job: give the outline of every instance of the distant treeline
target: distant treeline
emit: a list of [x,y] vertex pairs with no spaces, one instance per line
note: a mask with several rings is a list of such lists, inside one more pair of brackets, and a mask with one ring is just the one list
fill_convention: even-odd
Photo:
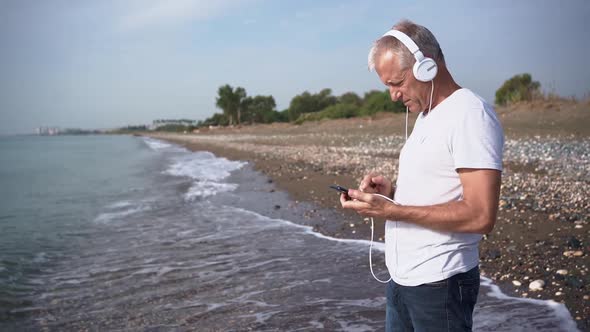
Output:
[[[243,87],[235,87],[228,84],[219,87],[215,105],[222,111],[196,123],[189,120],[176,120],[177,123],[159,126],[157,131],[190,131],[203,127],[237,125],[261,123],[286,122],[300,124],[306,121],[315,121],[323,119],[348,118],[360,116],[370,116],[380,112],[405,112],[405,107],[402,102],[393,102],[387,89],[383,91],[374,90],[365,93],[362,97],[353,92],[348,92],[338,96],[332,95],[332,90],[328,88],[324,89],[317,93],[304,92],[292,98],[288,108],[280,111],[276,110],[276,103],[274,97],[261,95],[249,96]],[[531,74],[526,73],[514,76],[505,82],[496,92],[495,103],[501,106],[522,101],[529,101],[540,95],[540,83],[532,80]],[[172,122],[175,120],[156,120],[155,122]]]
[[241,87],[232,88],[229,84],[219,87],[215,105],[223,112],[216,113],[208,119],[198,122],[196,127],[234,125],[260,123],[285,122],[293,122],[297,124],[307,121],[328,118],[346,118],[371,115],[381,112],[400,112],[405,111],[405,106],[400,102],[392,102],[388,91],[372,91],[365,93],[362,97],[353,92],[348,92],[338,96],[332,95],[332,90],[328,88],[322,90],[318,93],[303,92],[292,99],[288,108],[280,111],[276,110],[276,103],[273,96],[248,96],[245,89]]

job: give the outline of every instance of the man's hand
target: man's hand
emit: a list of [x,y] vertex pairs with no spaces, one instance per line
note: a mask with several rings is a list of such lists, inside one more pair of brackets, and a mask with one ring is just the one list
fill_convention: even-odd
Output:
[[356,190],[349,189],[348,196],[352,199],[347,199],[344,194],[341,195],[340,200],[342,207],[346,209],[353,209],[359,214],[364,216],[385,218],[393,213],[394,213],[395,205],[384,198],[370,193],[366,193]]
[[393,198],[392,184],[390,180],[386,178],[379,174],[372,172],[364,176],[359,186],[359,191],[367,193],[377,193],[388,197]]

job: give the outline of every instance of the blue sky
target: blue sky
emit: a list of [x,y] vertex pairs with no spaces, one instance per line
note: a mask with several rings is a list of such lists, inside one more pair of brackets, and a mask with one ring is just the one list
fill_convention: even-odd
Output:
[[495,91],[508,77],[528,71],[546,90],[566,96],[586,97],[590,91],[590,68],[586,60],[590,52],[587,34],[590,29],[590,2],[581,0],[555,1],[382,1],[158,0],[67,0],[0,0],[0,134],[29,133],[39,126],[91,128],[109,128],[135,124],[147,124],[158,118],[186,118],[202,120],[216,112],[215,99],[218,87],[224,84],[244,87],[249,95],[274,95],[280,110],[288,107],[291,98],[304,91],[317,92],[323,88],[331,88],[336,96],[351,90],[360,94],[373,89],[384,89],[375,74],[367,71],[367,53],[373,41],[400,19],[406,18],[428,27],[439,40],[451,72],[460,85],[470,88],[492,103]]

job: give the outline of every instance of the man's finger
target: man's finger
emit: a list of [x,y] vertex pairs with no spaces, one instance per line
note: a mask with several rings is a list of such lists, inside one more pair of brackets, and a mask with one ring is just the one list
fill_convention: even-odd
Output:
[[373,195],[369,193],[363,193],[362,191],[349,189],[348,194],[352,199],[356,199],[356,200],[364,202],[368,202],[372,199]]
[[342,206],[344,207],[344,205],[348,200],[347,195],[343,193],[340,196],[340,201]]
[[359,188],[362,191],[364,191],[369,187],[372,180],[373,174],[366,174],[361,181]]
[[377,184],[381,184],[381,185],[385,183],[385,179],[384,177],[379,175],[379,176],[374,177],[370,180],[374,183]]

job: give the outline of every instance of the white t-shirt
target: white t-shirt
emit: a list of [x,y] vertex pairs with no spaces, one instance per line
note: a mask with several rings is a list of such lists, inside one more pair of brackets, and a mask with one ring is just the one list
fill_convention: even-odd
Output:
[[[459,89],[444,100],[426,115],[422,113],[418,116],[413,131],[401,151],[400,155],[398,177],[396,185],[395,200],[401,205],[426,206],[461,200],[463,189],[456,168],[493,169],[502,171],[503,131],[494,109],[481,98],[467,89]],[[387,220],[385,230],[386,264],[392,278],[396,283],[407,286],[415,286],[448,278],[455,274],[465,272],[477,266],[479,262],[478,244],[482,236],[478,234],[458,233],[435,231],[408,222]]]

